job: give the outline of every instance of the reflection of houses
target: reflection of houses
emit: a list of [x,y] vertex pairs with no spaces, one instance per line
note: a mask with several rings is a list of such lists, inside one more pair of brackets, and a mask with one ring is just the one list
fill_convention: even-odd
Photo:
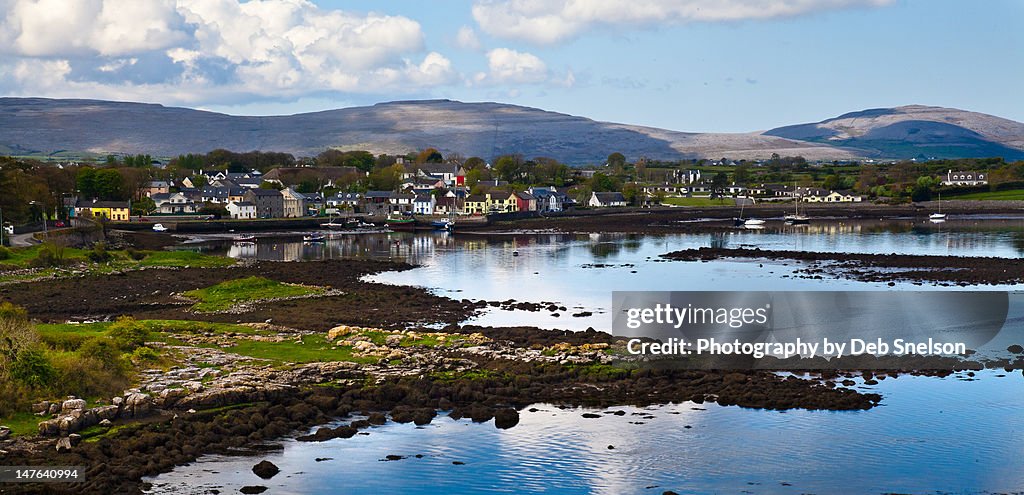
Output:
[[95,199],[91,201],[78,201],[74,207],[75,213],[74,217],[84,217],[105,218],[112,221],[128,221],[130,216],[130,205],[128,202],[114,201],[100,201]]
[[162,214],[190,214],[195,213],[199,210],[199,206],[185,195],[179,192],[175,193],[167,193],[153,194],[151,197],[156,207],[156,212]]
[[621,192],[592,192],[591,198],[588,202],[588,206],[593,207],[623,207],[627,205],[627,201]]
[[983,172],[957,171],[949,170],[947,174],[946,179],[942,181],[942,185],[953,186],[971,186],[988,184],[987,174]]
[[243,200],[254,204],[256,208],[256,214],[258,218],[278,218],[284,216],[284,199],[280,191],[272,189],[253,189],[246,192]]
[[240,202],[234,202],[228,203],[225,207],[229,213],[231,218],[236,219],[252,219],[257,218],[257,211],[256,206],[254,203],[247,201],[242,201]]

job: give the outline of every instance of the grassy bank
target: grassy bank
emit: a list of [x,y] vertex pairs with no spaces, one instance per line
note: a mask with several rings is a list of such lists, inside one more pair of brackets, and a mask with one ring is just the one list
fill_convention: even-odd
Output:
[[199,301],[193,306],[193,310],[200,312],[210,312],[225,311],[239,304],[274,299],[322,294],[326,292],[324,288],[282,283],[262,277],[255,276],[223,282],[210,287],[185,292],[184,295]]
[[[235,264],[236,260],[221,256],[209,255],[191,251],[146,251],[130,249],[126,250],[106,250],[102,246],[89,250],[56,246],[52,244],[44,244],[35,246],[9,249],[0,253],[0,282],[20,282],[60,276],[83,271],[93,274],[104,274],[116,271],[130,270],[148,267],[164,267],[169,268],[192,267],[205,268],[226,267]],[[14,271],[18,273],[5,273]]]
[[955,200],[969,200],[992,201],[1024,201],[1024,189],[1012,189],[1014,190],[993,191],[977,192],[946,197],[946,199]]
[[706,197],[670,197],[665,199],[662,203],[666,205],[679,206],[692,206],[696,207],[721,206],[735,206],[735,201],[729,198],[713,199]]

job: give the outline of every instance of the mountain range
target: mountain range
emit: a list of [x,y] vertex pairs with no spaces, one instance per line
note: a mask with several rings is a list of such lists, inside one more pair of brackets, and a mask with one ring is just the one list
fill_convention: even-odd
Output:
[[261,150],[287,152],[300,156],[313,156],[328,148],[369,150],[374,153],[403,153],[431,147],[450,153],[489,158],[508,153],[551,157],[573,165],[602,162],[612,152],[621,152],[628,158],[674,159],[691,158],[768,158],[771,154],[803,156],[811,161],[860,158],[897,159],[921,157],[949,158],[1002,156],[1007,159],[1024,159],[1024,124],[995,116],[955,109],[917,105],[857,111],[826,120],[748,133],[711,133],[685,132],[600,121],[533,108],[499,103],[469,103],[447,100],[396,101],[367,106],[283,116],[239,116],[154,104],[75,99],[0,98],[0,154],[73,156],[79,154],[142,153],[167,157],[189,152],[204,153],[219,147],[237,151]]

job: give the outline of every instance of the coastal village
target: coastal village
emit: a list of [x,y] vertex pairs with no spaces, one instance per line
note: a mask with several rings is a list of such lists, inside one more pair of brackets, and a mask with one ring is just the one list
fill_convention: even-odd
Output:
[[[476,158],[476,169],[466,170],[470,161],[442,160],[439,155],[435,163],[397,157],[387,171],[397,168],[391,190],[375,189],[372,175],[380,170],[346,166],[323,166],[307,161],[265,170],[230,171],[240,166],[171,173],[155,164],[149,167],[153,175],[168,176],[144,181],[124,200],[83,194],[80,187],[75,193],[63,192],[60,208],[50,212],[50,220],[92,217],[121,222],[220,218],[242,220],[279,219],[358,214],[377,217],[441,217],[498,215],[508,218],[555,214],[577,209],[638,207],[643,208],[755,204],[761,202],[852,203],[893,200],[893,193],[916,195],[916,186],[887,191],[885,185],[869,187],[849,176],[827,175],[831,164],[804,165],[808,178],[825,176],[824,180],[797,179],[790,182],[757,182],[764,179],[801,177],[800,173],[764,173],[772,164],[768,161],[741,163],[726,160],[702,163],[703,167],[650,167],[643,163],[611,165],[614,155],[603,166],[562,170],[556,180],[546,182],[508,175]],[[914,177],[919,185],[924,180],[927,197],[937,188],[975,190],[988,185],[987,170],[948,170],[938,177]],[[853,164],[855,171],[876,166],[869,164]]]

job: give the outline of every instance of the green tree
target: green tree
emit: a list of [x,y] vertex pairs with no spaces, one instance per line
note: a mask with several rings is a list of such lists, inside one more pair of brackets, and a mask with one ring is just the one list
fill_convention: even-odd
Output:
[[415,159],[415,163],[419,164],[428,163],[443,163],[444,159],[443,155],[436,149],[431,147],[425,149],[418,153]]
[[713,176],[711,184],[711,198],[717,198],[724,197],[726,188],[728,187],[728,175],[724,172],[719,172]]
[[626,163],[626,159],[623,153],[615,152],[610,154],[607,158],[607,163],[610,168],[615,169],[620,169],[624,168]]
[[520,156],[515,155],[503,155],[497,160],[494,167],[494,172],[498,178],[505,180],[511,183],[519,180],[523,163]]
[[474,156],[469,158],[464,162],[463,167],[468,171],[480,168],[486,168],[486,162],[482,158]]
[[752,176],[750,167],[747,163],[742,163],[736,167],[733,174],[734,182],[740,185],[747,185],[751,180]]
[[620,186],[615,179],[601,172],[598,172],[588,181],[589,189],[594,192],[606,192],[619,190]]

